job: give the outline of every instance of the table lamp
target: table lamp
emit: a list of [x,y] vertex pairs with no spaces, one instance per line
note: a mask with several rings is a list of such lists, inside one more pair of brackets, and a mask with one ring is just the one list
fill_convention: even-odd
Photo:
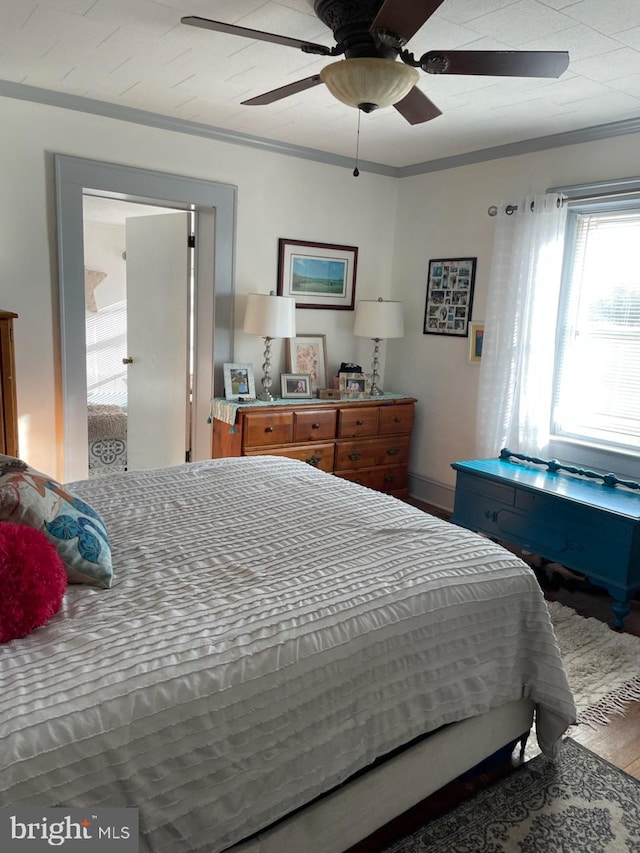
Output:
[[262,294],[252,293],[248,294],[246,311],[244,320],[243,331],[248,334],[258,335],[265,339],[265,345],[262,383],[262,392],[258,395],[258,399],[264,401],[272,401],[274,398],[270,390],[272,384],[271,373],[271,342],[273,338],[285,338],[294,337],[296,333],[295,324],[295,298],[278,296],[271,290],[270,294]]
[[393,301],[385,301],[381,297],[377,300],[363,300],[357,303],[353,332],[357,336],[371,338],[374,342],[371,389],[369,393],[373,396],[378,396],[384,393],[382,389],[378,387],[379,375],[379,344],[382,339],[403,337],[404,333],[403,314],[403,307],[401,302]]

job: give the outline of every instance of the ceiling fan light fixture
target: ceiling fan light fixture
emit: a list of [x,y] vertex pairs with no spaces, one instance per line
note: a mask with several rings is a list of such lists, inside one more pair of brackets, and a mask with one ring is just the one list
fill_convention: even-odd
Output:
[[417,69],[400,62],[389,59],[364,57],[346,59],[329,64],[321,70],[320,77],[333,96],[346,105],[370,112],[374,109],[390,106],[402,100],[418,82],[420,76]]

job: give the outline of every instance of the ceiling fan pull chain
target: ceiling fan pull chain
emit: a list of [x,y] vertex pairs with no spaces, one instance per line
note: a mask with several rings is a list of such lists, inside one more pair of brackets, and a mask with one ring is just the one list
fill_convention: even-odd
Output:
[[361,111],[357,110],[358,119],[357,122],[357,133],[356,150],[355,167],[353,173],[353,177],[358,177],[360,173],[358,168],[359,156],[360,127]]

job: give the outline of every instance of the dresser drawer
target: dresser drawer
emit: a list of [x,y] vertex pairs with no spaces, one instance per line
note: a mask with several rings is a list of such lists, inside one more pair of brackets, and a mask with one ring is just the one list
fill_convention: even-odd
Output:
[[336,471],[335,474],[337,477],[351,481],[363,486],[376,490],[381,490],[382,479],[380,469],[372,468],[355,471]]
[[355,482],[372,489],[387,493],[391,493],[399,491],[406,491],[408,484],[408,475],[406,466],[387,466],[353,471],[336,471],[336,476]]
[[515,502],[515,487],[458,471],[456,483],[456,492],[459,487],[465,490],[501,503],[506,505],[513,506]]
[[379,408],[379,434],[384,435],[399,433],[411,433],[413,425],[414,415],[414,405],[404,404]]
[[361,441],[341,442],[336,445],[335,466],[336,471],[364,468],[391,464],[406,465],[408,461],[410,441],[409,436],[399,436],[382,439],[374,439]]
[[245,455],[250,456],[267,455],[282,456],[302,461],[329,473],[333,472],[334,450],[334,444],[314,444],[311,445],[272,449],[267,449],[260,451],[247,451]]
[[290,443],[293,439],[293,432],[294,412],[288,412],[258,413],[252,412],[246,415],[244,421],[244,447],[257,447]]
[[378,431],[378,421],[379,407],[358,407],[349,409],[340,409],[338,416],[338,438],[345,438],[376,435]]
[[324,441],[334,439],[336,434],[337,412],[333,410],[317,410],[302,410],[294,412],[294,422],[293,433],[295,442]]

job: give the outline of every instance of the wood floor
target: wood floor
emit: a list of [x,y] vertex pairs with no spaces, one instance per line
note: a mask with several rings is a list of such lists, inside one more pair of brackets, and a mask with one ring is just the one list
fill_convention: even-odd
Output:
[[[435,818],[471,796],[478,790],[509,772],[519,761],[515,753],[510,762],[472,781],[453,782],[359,844],[345,853],[376,853],[394,841],[411,833],[428,820]],[[629,704],[623,716],[614,716],[608,724],[594,727],[583,725],[570,729],[568,735],[620,769],[640,780],[640,701]],[[571,574],[555,571],[553,567],[545,566],[537,573],[546,598],[557,601],[576,610],[580,615],[599,619],[611,625],[610,598],[601,590],[596,589]],[[640,637],[640,601],[632,601],[632,612],[625,620],[625,632]],[[448,520],[446,512],[410,500],[414,505]],[[540,561],[531,558],[530,562],[540,566]],[[538,750],[527,750],[528,758]],[[640,673],[640,655],[637,667]]]

